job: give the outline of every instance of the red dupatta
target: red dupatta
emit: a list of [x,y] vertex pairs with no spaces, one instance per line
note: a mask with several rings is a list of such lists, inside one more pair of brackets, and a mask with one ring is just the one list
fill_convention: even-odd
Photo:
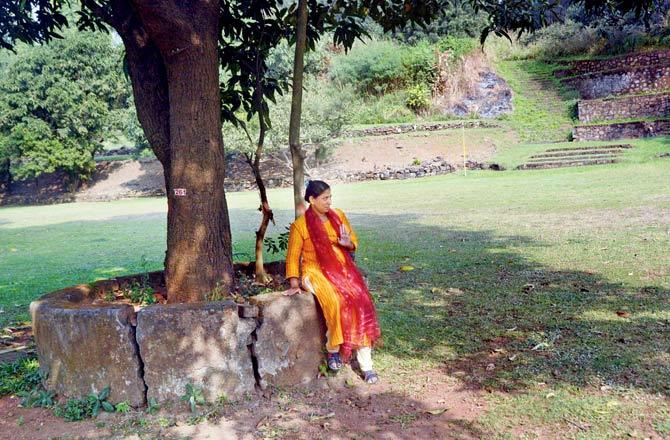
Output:
[[[340,353],[345,361],[349,360],[352,350],[367,346],[372,346],[379,338],[381,333],[372,299],[364,281],[354,262],[347,251],[342,252],[345,259],[344,263],[340,262],[329,239],[325,226],[315,211],[310,207],[305,213],[307,229],[315,249],[318,262],[322,271],[337,293],[340,306],[340,318],[344,341],[340,348]],[[326,214],[332,226],[339,236],[342,222],[338,215],[333,210],[329,210]]]

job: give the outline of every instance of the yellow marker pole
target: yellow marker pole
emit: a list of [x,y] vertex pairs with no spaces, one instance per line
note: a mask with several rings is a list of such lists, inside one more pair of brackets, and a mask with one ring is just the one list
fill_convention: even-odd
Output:
[[464,176],[467,176],[467,156],[465,140],[465,135],[464,122],[462,122],[462,140],[463,158],[464,172]]

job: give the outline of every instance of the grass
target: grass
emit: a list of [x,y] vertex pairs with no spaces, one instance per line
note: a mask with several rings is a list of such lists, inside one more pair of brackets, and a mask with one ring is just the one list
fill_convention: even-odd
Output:
[[[630,144],[636,148],[626,150],[622,150],[620,155],[616,158],[623,163],[611,166],[625,169],[627,165],[635,163],[640,164],[654,160],[661,153],[670,151],[670,139],[666,137],[657,137],[657,138],[605,141],[577,142],[579,143],[570,142],[546,144],[522,144],[509,148],[502,148],[500,153],[491,160],[499,163],[509,170],[529,161],[531,156],[546,152],[548,149],[563,148],[570,148],[587,150],[591,147],[600,147],[609,145]],[[578,172],[574,169],[564,171],[567,173]],[[565,158],[556,158],[556,161],[562,160]]]
[[[670,254],[666,251],[670,229],[670,161],[656,158],[658,152],[670,150],[669,138],[634,141],[636,148],[618,165],[537,171],[473,172],[406,181],[378,181],[334,187],[334,204],[346,210],[363,244],[356,258],[367,273],[379,311],[385,345],[376,354],[377,367],[387,382],[404,386],[408,395],[422,393],[412,380],[417,369],[448,375],[465,387],[489,390],[486,413],[476,421],[478,427],[500,438],[613,438],[625,436],[665,436],[670,430],[670,354]],[[165,251],[165,200],[138,199],[125,201],[0,209],[0,325],[26,317],[27,303],[45,292],[69,285],[140,270],[141,256],[145,256],[152,268],[159,268]],[[228,194],[236,252],[243,258],[252,254],[254,229],[259,222],[256,193]],[[278,223],[270,234],[278,234],[291,219],[291,190],[282,189],[269,192]],[[513,149],[501,153],[500,162],[512,164],[525,159]],[[518,148],[526,155],[549,147],[528,145]],[[416,270],[402,273],[398,267],[411,264]],[[409,415],[397,423],[413,424]]]
[[558,65],[535,60],[509,61],[500,60],[495,63],[496,72],[506,81],[514,93],[512,98],[513,112],[504,118],[509,121],[510,125],[519,132],[521,140],[526,142],[541,141],[554,141],[567,140],[569,134],[576,116],[576,107],[577,96],[576,92],[567,88],[557,79],[553,75],[553,71],[563,67]]

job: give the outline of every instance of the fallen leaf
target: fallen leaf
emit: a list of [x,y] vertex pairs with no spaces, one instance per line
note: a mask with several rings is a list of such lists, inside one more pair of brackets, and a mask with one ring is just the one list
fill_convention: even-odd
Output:
[[425,410],[426,413],[434,415],[438,415],[443,413],[447,411],[449,409],[445,407],[443,408],[438,408],[429,410]]
[[536,285],[528,283],[530,284],[525,284],[522,289],[523,292],[528,293],[534,290]]
[[400,271],[407,272],[411,271],[415,269],[413,266],[408,265],[404,265],[399,267]]
[[616,314],[620,317],[626,318],[630,316],[630,313],[625,311],[620,311],[622,310],[616,312]]
[[335,414],[334,412],[331,412],[324,415],[314,415],[310,416],[309,420],[312,421],[324,420],[327,419],[332,418],[336,415]]

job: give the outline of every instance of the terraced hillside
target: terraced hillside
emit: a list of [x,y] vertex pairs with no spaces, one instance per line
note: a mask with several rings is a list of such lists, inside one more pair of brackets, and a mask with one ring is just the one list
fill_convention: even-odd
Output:
[[517,169],[538,169],[557,168],[575,166],[597,165],[610,164],[618,162],[619,156],[627,150],[634,147],[629,144],[619,144],[615,145],[609,145],[561,148],[550,148],[541,153],[537,154],[531,155],[526,163],[518,166]]
[[632,54],[600,60],[581,60],[571,61],[568,69],[557,70],[555,74],[565,86],[577,88],[580,98],[577,106],[579,123],[574,129],[575,140],[608,140],[645,137],[670,134],[670,50],[658,51]]

